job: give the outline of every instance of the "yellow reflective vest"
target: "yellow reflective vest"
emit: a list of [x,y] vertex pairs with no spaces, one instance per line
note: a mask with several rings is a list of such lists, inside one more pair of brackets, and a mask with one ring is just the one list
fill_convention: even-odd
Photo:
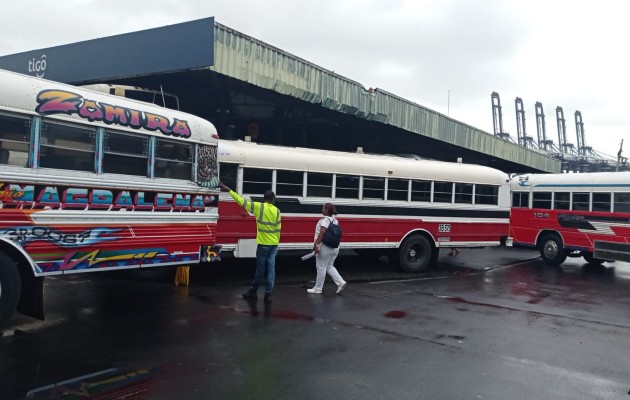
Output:
[[263,245],[278,245],[280,240],[281,222],[281,211],[273,204],[265,202],[257,202],[244,199],[231,189],[229,193],[239,206],[243,207],[251,214],[255,216],[256,220],[257,230],[256,243]]

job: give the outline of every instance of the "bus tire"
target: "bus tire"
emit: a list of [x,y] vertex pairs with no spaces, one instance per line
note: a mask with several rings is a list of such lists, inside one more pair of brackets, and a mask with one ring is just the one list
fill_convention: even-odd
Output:
[[15,312],[21,293],[21,278],[14,261],[4,253],[0,252],[0,325],[10,317]]
[[548,233],[541,238],[539,248],[541,257],[546,264],[550,265],[557,266],[563,263],[566,259],[567,255],[564,249],[562,239],[558,234],[554,233]]
[[402,270],[406,272],[413,273],[421,272],[431,265],[433,251],[433,247],[430,242],[426,237],[420,235],[416,235],[406,239],[402,244],[398,250],[398,262]]
[[594,258],[594,257],[592,252],[582,252],[582,256],[588,264],[600,265],[606,261],[604,259]]

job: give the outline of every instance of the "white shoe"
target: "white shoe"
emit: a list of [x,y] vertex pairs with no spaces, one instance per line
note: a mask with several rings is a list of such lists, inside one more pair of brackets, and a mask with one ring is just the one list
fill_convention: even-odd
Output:
[[340,294],[345,288],[347,284],[347,282],[344,282],[339,285],[338,286],[338,290],[337,288],[336,294]]
[[323,290],[315,288],[309,288],[311,289],[307,289],[307,293],[314,294],[321,294]]

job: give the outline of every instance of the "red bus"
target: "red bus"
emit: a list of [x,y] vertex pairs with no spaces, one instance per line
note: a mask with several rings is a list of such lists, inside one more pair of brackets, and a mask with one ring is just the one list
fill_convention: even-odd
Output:
[[602,172],[596,173],[551,174],[531,174],[515,176],[511,179],[512,203],[508,244],[538,249],[543,260],[550,265],[559,265],[565,261],[567,257],[582,257],[589,263],[601,263],[607,260],[630,261],[630,172]]
[[218,216],[218,196],[217,131],[211,123],[195,116],[155,105],[10,72],[0,70],[0,218],[0,321],[8,317],[15,309],[29,315],[43,317],[43,278],[47,276],[98,271],[186,265],[213,258]]
[[[468,248],[500,245],[507,238],[510,206],[509,175],[495,169],[477,165],[379,155],[265,145],[250,142],[219,140],[219,170],[222,181],[239,193],[255,200],[261,200],[264,192],[270,188],[276,192],[276,204],[282,212],[282,230],[279,251],[312,249],[316,222],[321,218],[322,203],[333,202],[337,207],[343,232],[341,248],[376,255],[387,253],[392,261],[408,272],[417,272],[435,264],[440,248]],[[233,251],[234,257],[255,257],[255,219],[237,205],[226,192],[220,196],[217,240],[222,246],[222,253]]]

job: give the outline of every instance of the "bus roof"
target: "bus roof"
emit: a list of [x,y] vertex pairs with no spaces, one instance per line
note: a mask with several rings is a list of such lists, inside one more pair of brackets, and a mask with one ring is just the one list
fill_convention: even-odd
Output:
[[412,179],[457,182],[463,182],[498,185],[506,184],[509,180],[508,175],[501,171],[493,168],[472,164],[403,158],[398,156],[355,153],[305,148],[267,145],[251,142],[219,140],[219,161],[244,164],[250,167],[282,169],[289,170],[295,169],[316,172]]
[[[179,111],[162,107],[152,104],[52,81],[0,69],[0,111],[27,113],[53,119],[85,123],[89,120],[92,125],[166,138],[181,139],[187,141],[210,144],[216,144],[218,139],[217,131],[213,124],[199,117]],[[105,111],[114,111],[105,117]],[[47,92],[49,97],[43,100]],[[65,97],[59,97],[60,92]],[[121,117],[122,112],[127,115]]]
[[556,188],[560,190],[572,188],[596,189],[600,188],[625,187],[630,189],[630,170],[623,172],[604,172],[582,173],[546,174],[526,174],[513,176],[511,180],[511,185],[513,189],[518,190],[518,188],[538,188],[548,190]]

